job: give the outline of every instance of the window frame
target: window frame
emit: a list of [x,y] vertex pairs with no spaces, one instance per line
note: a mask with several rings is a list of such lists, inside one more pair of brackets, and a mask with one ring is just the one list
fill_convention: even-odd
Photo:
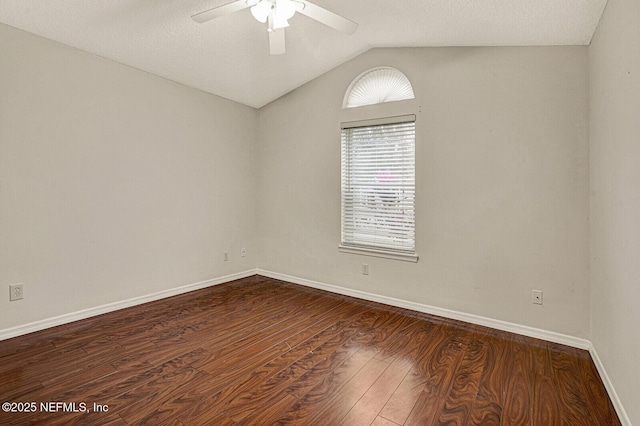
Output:
[[415,208],[416,204],[415,195],[415,149],[416,145],[415,136],[413,141],[414,155],[413,161],[414,175],[413,190],[414,194],[413,205],[413,232],[414,244],[413,251],[409,251],[394,249],[389,247],[385,248],[369,245],[365,243],[345,243],[344,239],[345,219],[345,197],[343,192],[344,184],[344,144],[349,142],[343,140],[342,136],[345,129],[348,129],[398,124],[413,122],[415,127],[416,117],[415,113],[414,114],[402,115],[355,121],[341,122],[341,205],[340,222],[341,232],[340,243],[338,247],[340,252],[347,253],[364,255],[411,262],[417,262],[419,258],[416,252],[416,221]]

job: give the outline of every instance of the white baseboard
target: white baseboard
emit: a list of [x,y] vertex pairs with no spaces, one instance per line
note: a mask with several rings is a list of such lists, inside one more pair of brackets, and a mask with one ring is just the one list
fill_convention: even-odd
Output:
[[591,345],[589,340],[550,331],[471,314],[437,307],[361,291],[318,282],[264,270],[258,269],[257,274],[272,278],[344,295],[417,311],[447,318],[479,325],[540,339],[586,350],[590,349]]
[[592,359],[596,367],[614,407],[623,426],[632,426],[631,422],[624,408],[620,399],[617,394],[602,362],[598,355],[594,346],[590,344],[589,351]]
[[245,271],[220,277],[162,291],[155,293],[112,303],[37,321],[11,328],[0,330],[0,340],[3,340],[71,322],[126,308],[161,299],[208,287],[252,276],[257,274],[256,270]]

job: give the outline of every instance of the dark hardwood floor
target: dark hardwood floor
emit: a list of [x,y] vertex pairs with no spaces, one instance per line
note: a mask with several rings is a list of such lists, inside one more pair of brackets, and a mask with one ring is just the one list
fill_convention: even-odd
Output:
[[620,424],[588,352],[556,344],[437,317],[341,296],[261,277],[252,277],[84,320],[0,342],[0,403],[8,401],[17,412],[0,412],[0,424],[82,424],[111,425],[144,424],[181,425],[257,425],[267,424],[342,425],[616,425]]

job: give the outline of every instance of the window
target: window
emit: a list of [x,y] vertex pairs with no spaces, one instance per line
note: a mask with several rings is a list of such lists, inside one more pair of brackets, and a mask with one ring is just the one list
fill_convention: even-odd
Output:
[[341,251],[360,253],[365,252],[375,255],[413,261],[417,261],[415,254],[415,116],[411,115],[377,120],[343,123],[341,143],[342,195],[342,226]]
[[415,98],[412,86],[407,77],[397,69],[389,67],[381,67],[371,69],[361,74],[353,80],[346,93],[343,102],[343,108],[351,108],[382,103],[413,99]]

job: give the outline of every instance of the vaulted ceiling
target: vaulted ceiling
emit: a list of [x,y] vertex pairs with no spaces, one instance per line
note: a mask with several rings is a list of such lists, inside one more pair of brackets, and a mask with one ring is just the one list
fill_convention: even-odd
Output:
[[266,25],[256,21],[247,9],[201,24],[194,22],[190,15],[233,1],[229,0],[108,0],[102,1],[70,0],[0,0],[0,22],[169,79],[254,107],[261,107],[340,64],[374,47],[589,45],[607,0],[311,0],[316,4],[358,23],[359,27],[354,35],[346,35],[299,14],[292,18],[286,32],[286,55],[270,56]]

